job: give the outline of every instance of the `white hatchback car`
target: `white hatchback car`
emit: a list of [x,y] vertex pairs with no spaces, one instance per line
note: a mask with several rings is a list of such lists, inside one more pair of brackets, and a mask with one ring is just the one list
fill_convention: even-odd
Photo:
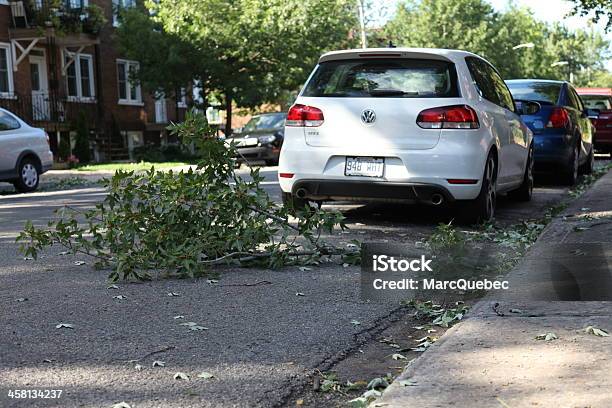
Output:
[[460,205],[465,222],[489,221],[493,218],[496,202],[496,194],[510,192],[521,200],[530,200],[533,186],[532,132],[524,125],[509,90],[496,69],[481,57],[465,51],[436,49],[386,48],[337,51],[324,54],[288,113],[278,172],[284,202],[289,202],[294,206],[304,206],[310,201],[322,202],[330,200],[385,201],[421,202],[436,205],[456,203]]
[[32,192],[38,187],[40,175],[51,168],[53,161],[53,157],[50,150],[48,136],[44,130],[32,127],[16,116],[0,107],[0,181],[11,182],[19,192]]

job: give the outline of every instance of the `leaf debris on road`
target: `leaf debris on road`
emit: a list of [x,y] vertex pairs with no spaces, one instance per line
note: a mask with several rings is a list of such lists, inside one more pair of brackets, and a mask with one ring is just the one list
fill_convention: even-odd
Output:
[[74,326],[72,324],[64,323],[60,323],[55,326],[57,330],[58,329],[65,328],[70,329],[74,329]]
[[216,377],[212,374],[208,372],[203,372],[197,375],[198,378],[207,379],[212,379]]
[[586,333],[601,337],[610,337],[609,333],[605,330],[598,328],[594,326],[588,326],[582,330]]
[[539,340],[550,341],[558,339],[558,337],[555,333],[551,332],[547,332],[547,333],[540,334],[535,337],[536,340]]

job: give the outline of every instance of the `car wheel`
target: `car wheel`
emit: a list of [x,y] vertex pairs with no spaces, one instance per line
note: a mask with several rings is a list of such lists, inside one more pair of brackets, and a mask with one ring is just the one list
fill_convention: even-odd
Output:
[[518,189],[511,191],[508,195],[515,200],[522,201],[526,202],[531,200],[533,191],[534,184],[533,167],[534,163],[533,158],[533,145],[531,145],[529,149],[528,157],[525,170],[523,181],[521,185]]
[[13,184],[17,191],[22,193],[31,192],[36,190],[39,184],[39,179],[40,171],[36,161],[30,158],[26,158],[21,161],[18,171],[19,178],[14,181]]
[[460,217],[461,221],[467,224],[474,224],[491,221],[493,219],[496,205],[496,161],[491,153],[486,160],[481,189],[477,198],[466,202],[460,203]]
[[592,174],[594,169],[594,160],[595,162],[594,154],[594,150],[592,146],[591,147],[590,152],[586,162],[584,163],[580,169],[581,173],[584,174]]
[[282,192],[282,199],[283,205],[292,209],[297,210],[301,210],[306,208],[310,208],[310,201],[305,199],[299,198],[295,196],[290,193]]
[[565,170],[565,183],[571,186],[576,184],[578,178],[579,168],[579,149],[577,145],[573,151],[570,157],[569,162]]

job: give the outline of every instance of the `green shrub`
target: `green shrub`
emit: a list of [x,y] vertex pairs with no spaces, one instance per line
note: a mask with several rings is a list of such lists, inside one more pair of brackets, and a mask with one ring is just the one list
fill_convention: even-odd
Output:
[[74,151],[74,155],[79,159],[79,163],[85,163],[89,162],[91,158],[90,155],[89,129],[87,123],[85,115],[81,113],[77,119],[76,128],[76,139]]
[[61,134],[58,149],[58,155],[61,161],[67,161],[68,159],[71,155],[71,144],[69,134],[65,133]]
[[167,145],[163,146],[147,145],[145,146],[135,148],[133,152],[133,157],[135,161],[156,162],[189,162],[196,161],[197,155],[192,154],[184,145]]

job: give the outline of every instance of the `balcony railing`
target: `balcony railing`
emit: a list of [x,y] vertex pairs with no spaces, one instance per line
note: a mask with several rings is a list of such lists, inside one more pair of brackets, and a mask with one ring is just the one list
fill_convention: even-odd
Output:
[[94,5],[85,5],[83,0],[9,0],[11,7],[13,28],[53,27],[59,29],[65,33],[84,33],[97,35],[106,21],[100,8]]
[[69,127],[76,123],[80,115],[84,115],[86,122],[95,128],[98,123],[97,103],[83,103],[63,95],[54,93],[34,93],[32,94],[16,94],[6,98],[0,98],[0,107],[12,112],[26,122],[34,126],[46,127],[47,128],[56,125],[65,125]]

